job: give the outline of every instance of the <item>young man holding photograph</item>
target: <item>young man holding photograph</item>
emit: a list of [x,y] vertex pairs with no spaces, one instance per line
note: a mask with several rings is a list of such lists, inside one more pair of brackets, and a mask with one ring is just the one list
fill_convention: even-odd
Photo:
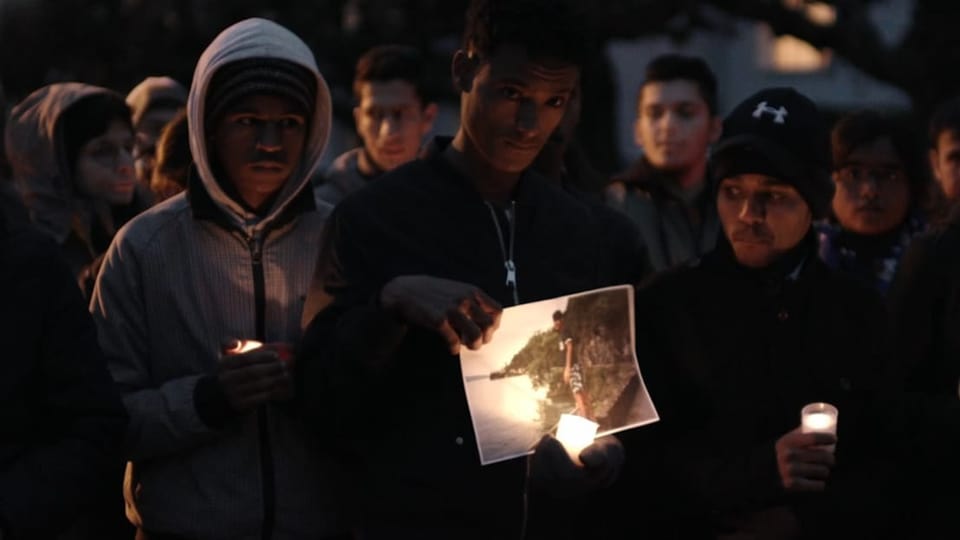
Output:
[[[333,429],[360,466],[355,471],[366,538],[516,538],[523,533],[526,514],[526,461],[519,459],[481,467],[457,354],[462,346],[478,349],[494,335],[502,306],[534,301],[639,279],[646,261],[634,245],[629,223],[605,207],[585,204],[528,168],[560,120],[580,74],[581,24],[565,3],[542,0],[499,2],[476,0],[469,9],[463,47],[453,57],[453,80],[461,94],[461,125],[453,139],[437,139],[430,154],[394,170],[342,202],[333,213],[306,316],[319,312],[308,328],[298,364],[298,389],[306,414],[319,429]],[[575,466],[555,439],[542,443],[532,465],[535,487],[586,491],[608,484],[619,469],[620,446],[613,438],[603,438],[582,453],[583,467]]]

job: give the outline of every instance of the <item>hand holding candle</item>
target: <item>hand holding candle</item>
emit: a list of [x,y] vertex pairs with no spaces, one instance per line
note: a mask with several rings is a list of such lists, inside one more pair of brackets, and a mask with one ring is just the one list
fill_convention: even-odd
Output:
[[593,442],[598,428],[598,424],[580,416],[569,414],[562,414],[558,425],[556,438],[561,442],[570,456],[571,460],[578,464],[581,464],[579,453]]
[[819,492],[824,490],[835,460],[834,454],[826,446],[835,441],[835,437],[829,433],[802,433],[802,427],[798,427],[779,438],[775,444],[778,473],[785,492]]
[[779,476],[786,492],[818,492],[824,490],[835,460],[834,454],[838,413],[836,407],[826,403],[811,403],[801,410],[801,425],[776,441],[775,448]]
[[243,354],[263,348],[276,353],[277,357],[287,370],[291,370],[294,358],[293,351],[289,344],[280,342],[265,344],[256,340],[236,340],[232,340],[232,343],[224,347],[224,355],[234,355]]
[[219,363],[217,377],[224,394],[233,409],[239,412],[245,412],[269,401],[288,399],[293,396],[293,386],[289,366],[292,356],[289,346],[285,344],[266,344],[253,340],[232,340],[222,348],[223,354]]
[[[583,496],[613,484],[617,479],[625,461],[625,452],[623,446],[615,436],[608,435],[586,441],[586,435],[578,444],[588,445],[574,455],[560,440],[548,434],[543,436],[534,449],[528,471],[531,490],[549,492],[553,497],[562,498],[577,496]],[[564,436],[568,430],[570,419],[564,423]],[[590,421],[575,416],[572,424],[577,425],[578,420]],[[581,435],[588,433],[591,429],[587,428]]]

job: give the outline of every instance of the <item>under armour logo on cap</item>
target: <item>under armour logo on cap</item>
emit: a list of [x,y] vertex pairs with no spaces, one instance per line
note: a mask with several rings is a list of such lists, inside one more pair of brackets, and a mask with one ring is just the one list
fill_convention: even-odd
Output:
[[833,195],[834,185],[829,173],[831,158],[829,133],[814,102],[794,89],[787,87],[774,87],[760,90],[738,104],[724,120],[722,134],[711,150],[711,165],[719,180],[733,175],[755,173],[771,176],[794,186],[804,198],[815,216],[824,217],[828,212]]
[[767,101],[763,101],[758,103],[752,115],[755,118],[761,118],[765,112],[774,115],[774,123],[781,124],[785,124],[785,117],[789,114],[786,108],[782,106],[776,109],[768,106]]

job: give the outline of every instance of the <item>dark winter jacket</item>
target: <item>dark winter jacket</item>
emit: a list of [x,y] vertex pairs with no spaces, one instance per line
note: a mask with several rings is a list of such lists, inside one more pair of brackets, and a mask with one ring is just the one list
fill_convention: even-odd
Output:
[[[656,494],[654,517],[687,530],[689,538],[757,529],[758,538],[785,538],[793,517],[804,537],[874,537],[887,526],[882,509],[894,509],[896,477],[887,448],[921,439],[897,429],[906,410],[895,406],[883,383],[889,367],[885,344],[886,314],[877,294],[830,270],[818,258],[812,233],[784,261],[765,270],[749,270],[739,266],[725,237],[697,264],[664,274],[637,293],[638,361],[662,421],[641,435],[655,437],[656,443],[626,439],[637,476]],[[836,462],[825,494],[786,495],[779,477],[774,446],[778,438],[799,426],[802,406],[819,401],[829,402],[840,409]]]
[[613,178],[614,183],[608,188],[606,194],[608,203],[628,216],[637,228],[641,241],[645,247],[654,270],[661,271],[694,259],[713,249],[720,229],[713,192],[709,180],[704,182],[699,192],[683,193],[673,179],[660,172],[645,160],[641,159],[619,176]]
[[902,261],[899,272],[889,294],[890,307],[898,337],[898,352],[903,361],[902,368],[908,387],[920,391],[953,396],[957,396],[960,379],[960,335],[957,331],[960,326],[960,225],[960,211],[955,210],[940,228],[916,239]]
[[[887,298],[889,303],[896,332],[897,376],[910,391],[934,398],[956,403],[960,382],[960,336],[957,331],[960,326],[960,210],[954,209],[937,229],[914,240],[903,259]],[[960,502],[960,497],[952,490],[926,491],[915,498],[915,505],[925,512],[919,520],[927,527],[916,538],[929,537],[941,530],[954,530],[956,508]],[[958,471],[936,470],[937,477],[955,485],[960,481]],[[921,486],[926,483],[926,477],[918,476],[917,481]]]
[[[337,430],[358,461],[356,484],[363,500],[363,519],[369,533],[418,538],[519,538],[524,502],[525,460],[518,459],[481,467],[457,357],[451,355],[443,339],[432,332],[399,324],[376,306],[383,285],[396,276],[423,274],[475,284],[505,306],[544,299],[606,285],[635,281],[645,269],[645,257],[629,240],[629,223],[610,209],[580,202],[555,184],[529,171],[523,175],[515,191],[512,226],[503,211],[485,202],[464,177],[455,171],[442,156],[436,153],[398,168],[341,202],[331,217],[315,286],[308,301],[307,314],[322,310],[307,329],[298,366],[298,396],[318,427]],[[516,267],[516,289],[506,285],[505,261],[511,251]],[[383,363],[372,363],[374,357],[387,358]]]
[[6,539],[52,538],[87,512],[108,490],[119,491],[120,484],[114,473],[121,458],[120,446],[128,418],[109,376],[97,340],[96,330],[70,270],[54,240],[30,227],[9,226],[0,215],[0,339],[4,344],[4,353],[0,358],[0,526]]

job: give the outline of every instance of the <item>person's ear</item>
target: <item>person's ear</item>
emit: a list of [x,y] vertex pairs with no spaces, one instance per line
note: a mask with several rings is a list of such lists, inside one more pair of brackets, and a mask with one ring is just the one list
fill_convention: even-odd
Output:
[[460,49],[454,54],[452,62],[452,74],[454,87],[461,92],[469,93],[472,89],[473,83],[479,64],[478,58],[464,50]]

